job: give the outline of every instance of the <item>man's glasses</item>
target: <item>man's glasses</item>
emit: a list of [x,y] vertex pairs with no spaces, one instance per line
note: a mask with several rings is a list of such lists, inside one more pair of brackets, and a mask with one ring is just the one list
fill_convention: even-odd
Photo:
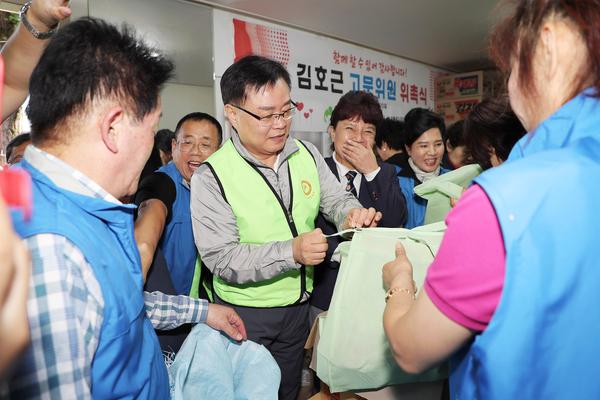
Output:
[[179,144],[181,151],[185,153],[189,153],[193,151],[193,149],[198,148],[200,153],[205,153],[210,151],[211,150],[211,146],[207,143],[196,142],[192,140],[188,139],[184,139],[182,140],[177,140],[178,145]]
[[295,115],[296,109],[296,103],[289,101],[293,105],[289,109],[283,112],[270,114],[262,117],[251,112],[237,105],[231,104],[231,106],[240,110],[244,112],[258,120],[260,126],[267,128],[272,127],[275,122],[280,120],[287,121],[291,119]]

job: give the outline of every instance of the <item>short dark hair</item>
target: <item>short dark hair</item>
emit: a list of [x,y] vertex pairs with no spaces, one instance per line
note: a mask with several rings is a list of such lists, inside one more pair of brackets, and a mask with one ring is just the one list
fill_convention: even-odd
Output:
[[511,108],[507,96],[486,99],[476,105],[466,118],[464,124],[464,135],[467,160],[479,164],[484,170],[492,167],[490,160],[490,149],[494,150],[497,157],[503,161],[507,159],[510,152],[518,140],[527,132]]
[[178,121],[175,131],[174,136],[175,140],[176,139],[182,126],[185,122],[190,120],[199,122],[205,120],[213,124],[217,129],[218,135],[218,139],[219,145],[222,141],[222,128],[220,123],[214,117],[209,114],[201,112],[193,112],[186,115]]
[[446,141],[450,143],[453,148],[464,145],[464,120],[459,120],[447,128],[446,133]]
[[383,116],[380,104],[377,99],[373,94],[363,91],[350,91],[342,96],[334,108],[330,120],[330,125],[335,128],[338,122],[342,120],[353,119],[359,117],[366,123],[374,124],[377,127],[383,120]]
[[262,87],[275,85],[279,79],[283,79],[291,89],[291,82],[289,74],[285,67],[280,63],[274,60],[264,57],[255,55],[251,55],[242,58],[227,68],[221,78],[220,84],[223,104],[242,104],[246,99],[249,90],[253,90],[257,91]]
[[92,106],[92,102],[99,98],[112,98],[123,101],[136,120],[140,121],[148,114],[157,108],[161,86],[171,77],[174,65],[157,51],[147,46],[140,40],[136,38],[132,29],[125,25],[120,29],[100,19],[86,17],[73,22],[60,29],[43,53],[31,76],[30,85],[30,100],[27,109],[27,114],[31,122],[33,142],[61,141],[60,130],[52,131],[60,124],[70,117],[87,112]]
[[15,148],[28,141],[31,141],[31,137],[30,133],[23,133],[16,136],[7,144],[6,149],[6,160],[9,160],[14,149]]
[[167,153],[171,155],[171,147],[172,139],[175,137],[174,132],[169,129],[161,129],[157,131],[154,140],[154,147]]
[[423,108],[414,108],[406,114],[404,119],[405,125],[405,145],[410,146],[425,132],[430,129],[435,128],[439,129],[443,140],[445,140],[446,134],[445,124],[443,118],[438,114],[430,110]]
[[375,142],[377,147],[381,148],[384,142],[392,149],[404,151],[404,122],[397,118],[387,117],[378,126],[376,131]]

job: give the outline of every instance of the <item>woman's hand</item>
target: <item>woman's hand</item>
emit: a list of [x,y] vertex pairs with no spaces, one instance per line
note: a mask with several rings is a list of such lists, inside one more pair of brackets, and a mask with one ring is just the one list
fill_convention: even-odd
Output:
[[386,290],[397,287],[402,288],[413,289],[414,292],[413,270],[412,265],[406,256],[406,252],[402,244],[398,242],[395,249],[396,259],[385,264],[382,271],[384,286]]

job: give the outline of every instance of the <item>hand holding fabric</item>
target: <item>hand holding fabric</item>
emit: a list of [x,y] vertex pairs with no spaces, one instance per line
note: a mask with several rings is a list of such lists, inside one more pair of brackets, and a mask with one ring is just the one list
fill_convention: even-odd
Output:
[[359,228],[366,227],[374,227],[378,224],[382,217],[382,213],[377,211],[372,207],[367,209],[365,208],[355,208],[351,209],[346,217],[346,219],[342,225],[341,229]]
[[315,230],[301,234],[293,239],[292,246],[293,256],[295,261],[303,265],[319,265],[325,258],[328,247],[327,241],[320,228],[315,229]]
[[394,260],[384,264],[382,271],[383,281],[385,289],[388,289],[397,287],[401,288],[414,289],[413,272],[412,265],[407,257],[406,252],[401,242],[397,242],[395,251],[396,257]]

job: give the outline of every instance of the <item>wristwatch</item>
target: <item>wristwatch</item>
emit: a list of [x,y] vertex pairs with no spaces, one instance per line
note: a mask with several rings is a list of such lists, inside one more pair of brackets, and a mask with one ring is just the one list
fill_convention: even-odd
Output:
[[27,18],[26,14],[30,7],[33,0],[29,0],[24,4],[20,10],[20,18],[23,24],[28,31],[37,39],[44,40],[49,38],[53,36],[57,32],[59,25],[58,23],[47,32],[41,32],[36,29]]

